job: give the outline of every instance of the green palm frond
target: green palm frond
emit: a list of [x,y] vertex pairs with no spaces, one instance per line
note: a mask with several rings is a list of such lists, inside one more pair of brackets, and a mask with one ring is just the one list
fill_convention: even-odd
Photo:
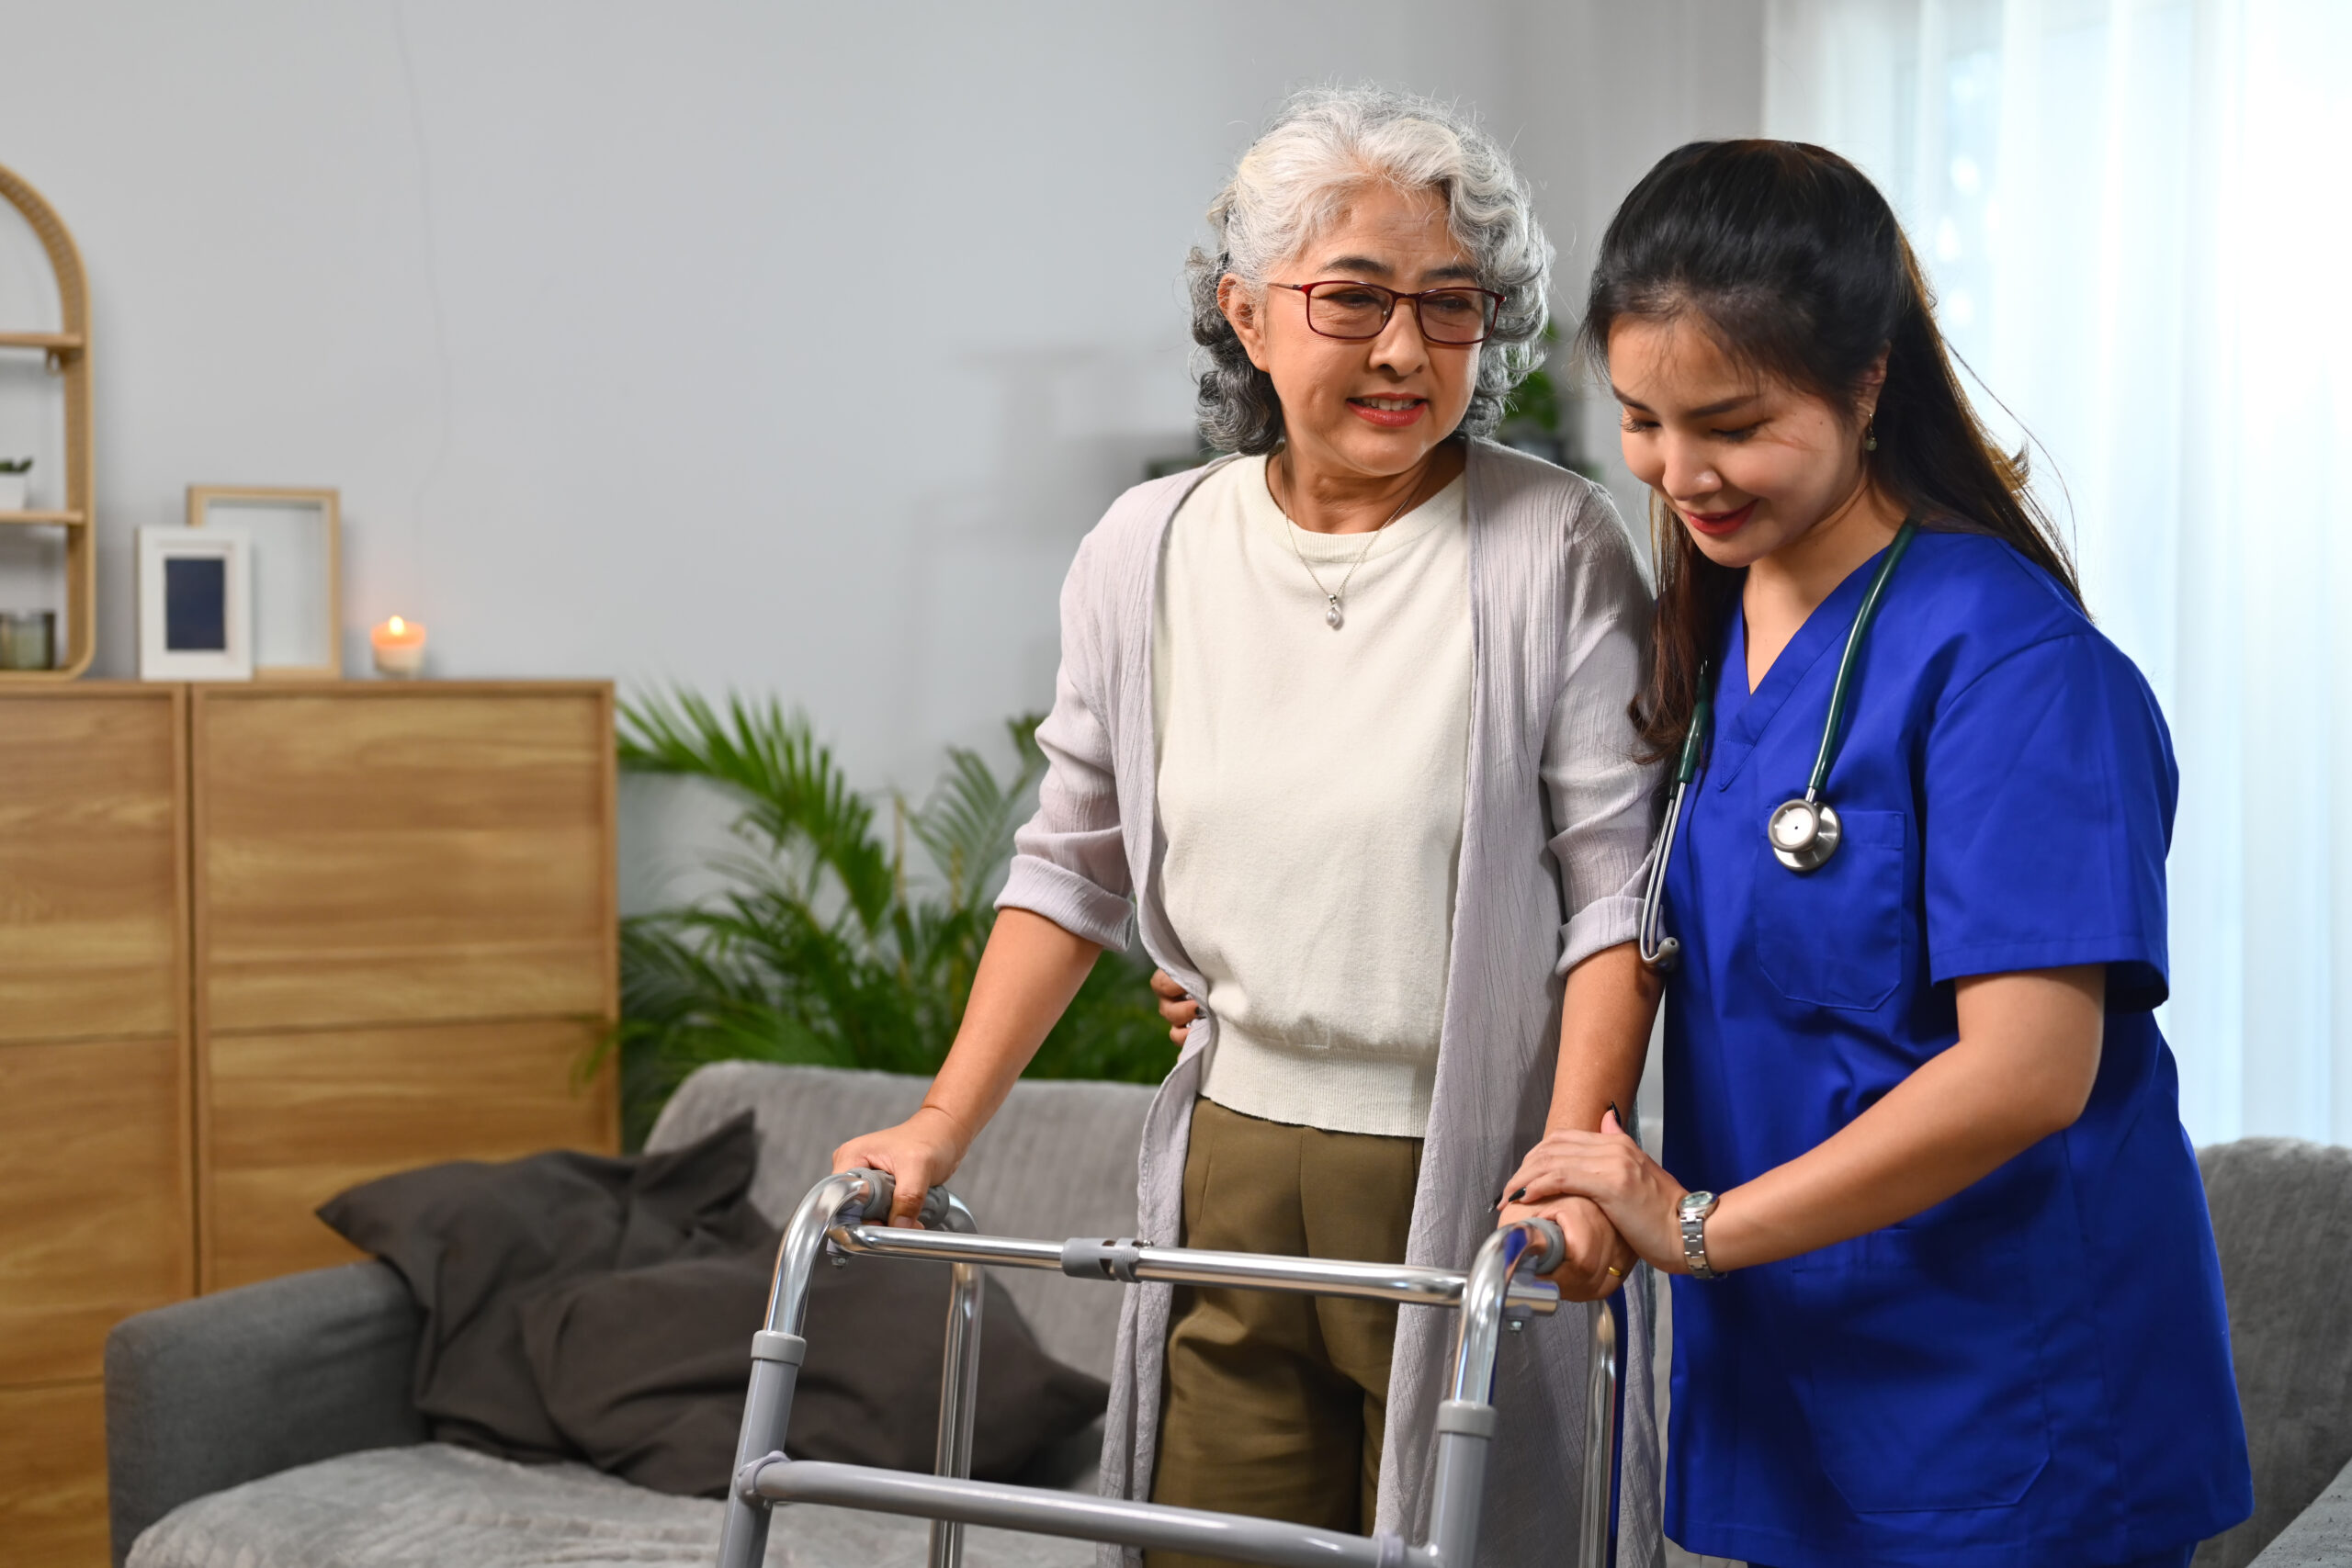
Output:
[[897,874],[891,857],[874,835],[874,807],[852,790],[829,749],[818,743],[804,717],[786,714],[775,699],[756,705],[730,695],[723,716],[697,694],[682,691],[620,706],[619,761],[629,771],[701,777],[727,787],[745,807],[738,829],[748,829],[775,851],[805,846],[814,865],[833,874],[850,907],[870,931],[886,918]]
[[1007,721],[1019,762],[1011,782],[1001,781],[978,754],[962,747],[948,750],[948,768],[922,808],[909,814],[909,825],[945,882],[948,903],[956,908],[976,907],[990,895],[998,876],[1011,858],[1014,833],[1032,807],[1032,793],[1044,776],[1045,760],[1034,739],[1036,715]]
[[[776,704],[729,697],[722,709],[686,691],[622,705],[619,762],[631,772],[700,778],[721,786],[741,805],[733,846],[707,859],[721,890],[703,902],[630,919],[621,931],[623,1019],[582,1070],[620,1053],[627,1135],[634,1145],[684,1077],[707,1062],[742,1058],[926,1073],[935,1069],[953,1039],[995,916],[991,900],[1046,767],[1033,716],[1008,721],[1015,767],[1002,778],[978,751],[951,748],[945,771],[919,808],[892,799],[928,865],[913,869],[880,837],[872,803],[857,794],[805,719]],[[1105,953],[1030,1065],[1033,1076],[1157,1081],[1175,1055],[1143,985],[1144,966],[1128,953]]]

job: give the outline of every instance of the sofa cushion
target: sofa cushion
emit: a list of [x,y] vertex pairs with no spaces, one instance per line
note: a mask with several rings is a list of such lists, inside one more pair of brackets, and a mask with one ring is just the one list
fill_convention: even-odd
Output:
[[[731,1476],[750,1368],[747,1344],[764,1318],[774,1269],[770,1251],[680,1260],[582,1280],[526,1305],[525,1333],[538,1386],[556,1426],[599,1469],[666,1493],[720,1496]],[[815,1272],[807,1306],[808,1358],[799,1374],[785,1450],[796,1457],[928,1472],[933,1468],[950,1272],[888,1259],[853,1258]],[[983,1480],[1013,1480],[1037,1455],[1091,1426],[1107,1404],[1107,1384],[1045,1356],[998,1280],[986,1279],[972,1474]]]
[[[948,1184],[971,1208],[983,1233],[1049,1239],[1132,1235],[1136,1225],[1136,1155],[1154,1088],[1120,1082],[1021,1080]],[[747,1109],[756,1115],[762,1148],[752,1200],[778,1225],[831,1167],[832,1150],[853,1135],[899,1122],[918,1107],[929,1080],[924,1077],[823,1067],[732,1062],[704,1066],[686,1080],[663,1111],[647,1144],[649,1150],[669,1149],[699,1137]],[[998,1272],[1047,1355],[1104,1379],[1112,1369],[1123,1289],[1074,1281],[1056,1273],[1010,1269]]]
[[[126,1568],[708,1568],[715,1560],[722,1509],[718,1502],[659,1495],[571,1463],[526,1466],[446,1444],[361,1451],[285,1472],[184,1504],[140,1535]],[[769,1568],[922,1568],[929,1529],[923,1521],[802,1505],[776,1510],[766,1561]],[[973,1568],[1078,1568],[1094,1562],[1095,1548],[1087,1543],[972,1528],[966,1532],[966,1562]]]
[[655,1155],[617,1159],[560,1150],[499,1164],[462,1160],[398,1173],[350,1189],[322,1206],[319,1216],[353,1244],[381,1258],[401,1274],[424,1314],[413,1397],[434,1437],[518,1459],[577,1457],[547,1414],[526,1354],[522,1308],[532,1297],[566,1282],[679,1258],[738,1252],[767,1240],[766,1223],[745,1197],[760,1152],[748,1116],[715,1123],[703,1136]]

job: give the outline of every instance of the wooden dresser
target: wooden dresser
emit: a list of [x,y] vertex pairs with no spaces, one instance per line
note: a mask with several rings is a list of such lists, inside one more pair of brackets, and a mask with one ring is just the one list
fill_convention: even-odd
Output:
[[0,1544],[11,1565],[97,1568],[107,1561],[101,1355],[106,1330],[122,1316],[179,1298],[356,1257],[311,1211],[338,1190],[388,1171],[455,1157],[505,1158],[556,1145],[611,1151],[617,1145],[616,1085],[609,1069],[583,1079],[582,1057],[616,1009],[612,690],[604,683],[368,682],[198,686],[82,682],[0,691]]

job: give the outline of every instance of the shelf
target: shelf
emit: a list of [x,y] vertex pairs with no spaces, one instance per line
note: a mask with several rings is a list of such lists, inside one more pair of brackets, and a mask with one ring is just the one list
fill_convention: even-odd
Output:
[[[56,211],[14,171],[0,166],[0,199],[39,239],[55,281],[55,316],[37,316],[22,306],[0,324],[0,367],[17,391],[32,355],[51,380],[45,391],[62,404],[62,450],[45,459],[39,493],[48,509],[0,511],[0,538],[13,526],[48,526],[62,534],[64,592],[60,618],[64,646],[54,650],[60,669],[50,671],[0,671],[0,682],[21,690],[33,683],[69,680],[89,668],[95,651],[96,544],[93,449],[92,354],[86,273],[73,238]],[[53,329],[32,330],[34,321],[53,321]],[[22,454],[13,450],[0,454],[12,459]],[[10,486],[11,502],[23,493]]]

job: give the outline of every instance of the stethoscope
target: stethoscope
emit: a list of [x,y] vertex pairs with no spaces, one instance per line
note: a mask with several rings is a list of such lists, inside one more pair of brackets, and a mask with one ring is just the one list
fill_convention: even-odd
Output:
[[[1882,558],[1855,615],[1836,675],[1817,754],[1804,794],[1776,807],[1767,820],[1767,840],[1776,859],[1792,872],[1808,874],[1833,857],[1843,838],[1838,813],[1821,796],[1844,730],[1852,682],[1866,633],[1881,604],[1888,581],[1917,533],[1916,523],[1906,518]],[[1642,962],[1657,971],[1670,969],[1679,959],[1679,942],[1660,930],[1664,886],[1689,785],[1697,777],[1712,723],[1712,671],[1703,664],[1699,673],[1691,720],[1675,773],[1673,791],[1650,858],[1637,931],[1637,947]]]

